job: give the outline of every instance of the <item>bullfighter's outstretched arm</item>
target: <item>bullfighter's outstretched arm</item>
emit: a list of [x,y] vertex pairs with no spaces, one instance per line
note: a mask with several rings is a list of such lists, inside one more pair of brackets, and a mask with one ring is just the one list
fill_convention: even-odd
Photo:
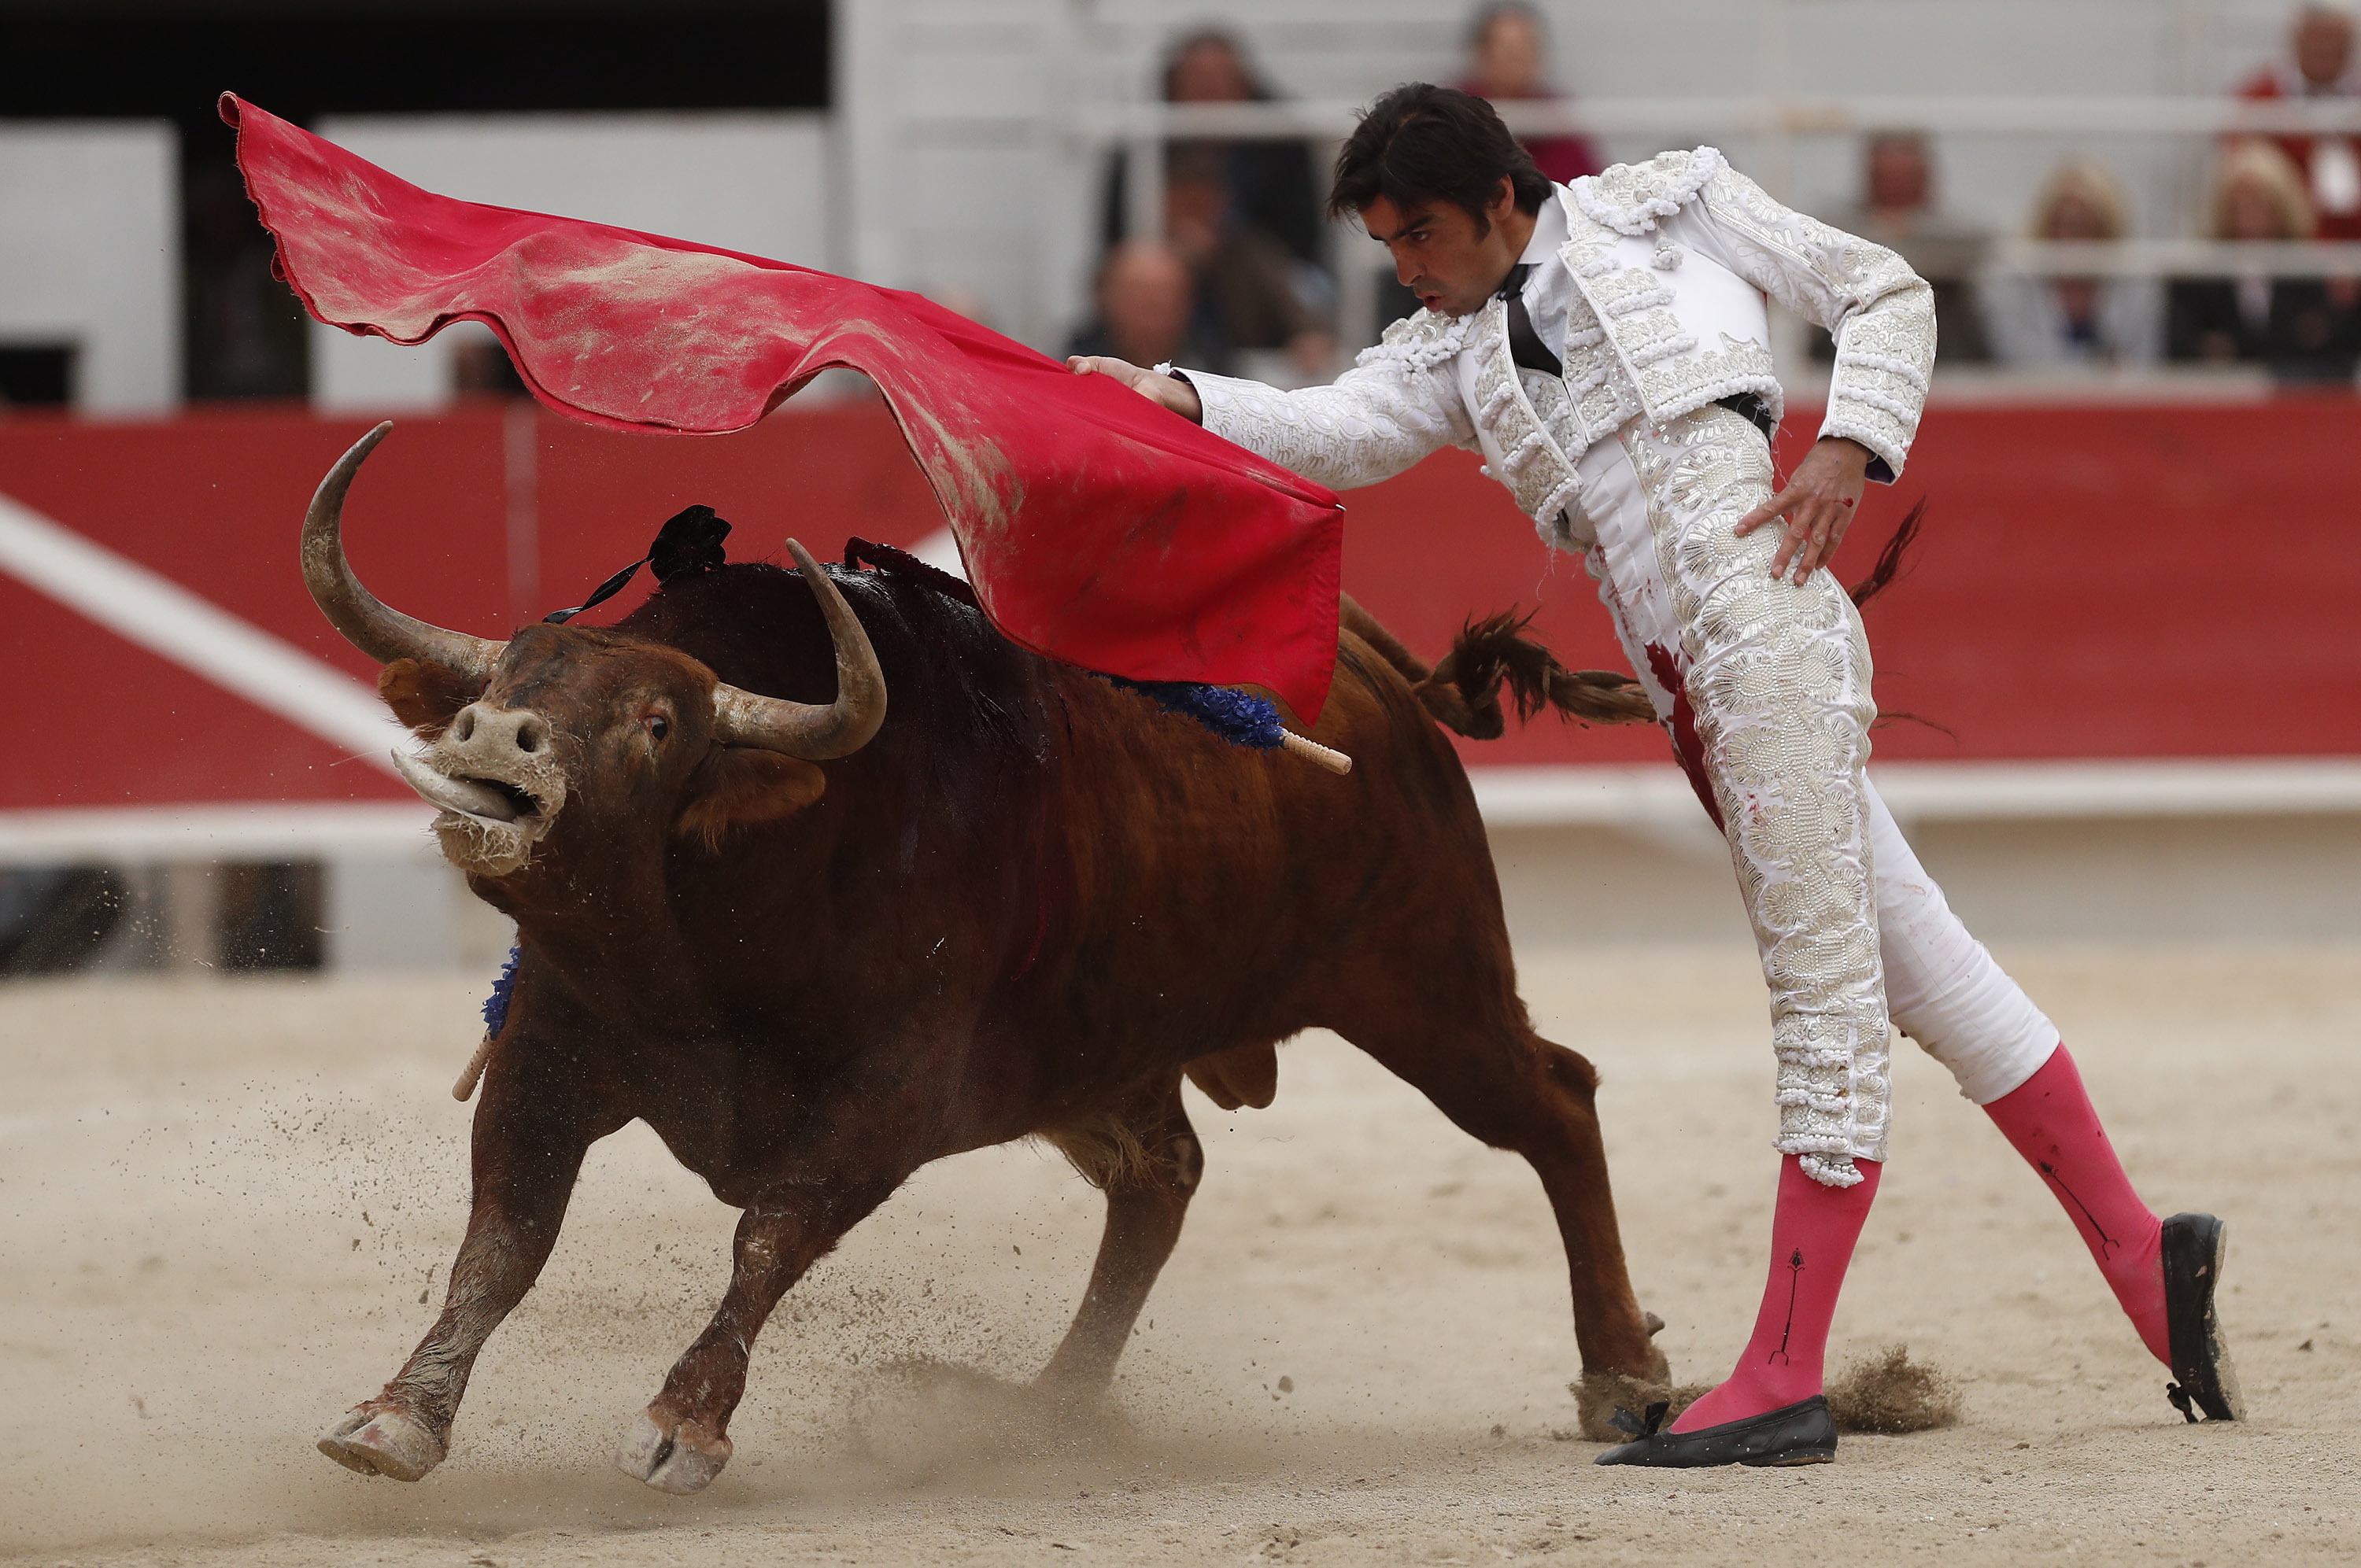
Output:
[[1389,341],[1363,353],[1356,367],[1329,385],[1288,391],[1248,380],[1183,368],[1202,404],[1202,422],[1207,429],[1303,477],[1337,490],[1371,485],[1406,470],[1444,445],[1476,446],[1476,432],[1448,363],[1428,365],[1396,349],[1400,334],[1389,330]]

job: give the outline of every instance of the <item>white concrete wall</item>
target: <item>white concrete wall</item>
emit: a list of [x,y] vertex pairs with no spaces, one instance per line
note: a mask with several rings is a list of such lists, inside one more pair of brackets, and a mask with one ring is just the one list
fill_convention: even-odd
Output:
[[81,411],[109,415],[167,410],[178,400],[181,380],[181,247],[177,135],[170,123],[34,123],[0,126],[0,345],[73,345],[78,350],[73,396]]
[[[2292,815],[1925,823],[1908,830],[1913,846],[1970,930],[1987,942],[2138,944],[2151,942],[2361,943],[2361,904],[2352,891],[2361,878],[2361,817]],[[1743,949],[1752,944],[1726,851],[1698,815],[1697,832],[1640,832],[1599,827],[1492,827],[1489,839],[1511,935],[1520,948],[1543,949],[1628,943],[1716,942]]]
[[1089,174],[1083,149],[1063,132],[1067,106],[1093,90],[1081,52],[1090,28],[1082,14],[1108,9],[1059,0],[839,0],[836,14],[835,98],[850,267],[862,279],[938,295],[963,295],[981,302],[985,323],[1038,346],[1053,348],[1065,332],[1085,264]]
[[[319,134],[419,186],[461,199],[588,219],[832,270],[844,265],[831,246],[829,135],[826,115],[799,113],[330,116],[317,126]],[[469,329],[451,329],[413,349],[313,324],[313,402],[325,411],[361,411],[440,405],[452,395],[451,355]]]

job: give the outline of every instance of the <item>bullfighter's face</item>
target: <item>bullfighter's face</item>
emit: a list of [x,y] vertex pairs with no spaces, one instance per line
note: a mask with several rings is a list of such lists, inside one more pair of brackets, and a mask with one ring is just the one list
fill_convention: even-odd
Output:
[[1480,310],[1510,273],[1533,233],[1534,216],[1518,211],[1511,181],[1502,178],[1480,225],[1473,214],[1454,203],[1441,200],[1400,203],[1381,195],[1360,213],[1369,236],[1387,246],[1396,264],[1398,280],[1415,294],[1423,307],[1441,315],[1460,316]]

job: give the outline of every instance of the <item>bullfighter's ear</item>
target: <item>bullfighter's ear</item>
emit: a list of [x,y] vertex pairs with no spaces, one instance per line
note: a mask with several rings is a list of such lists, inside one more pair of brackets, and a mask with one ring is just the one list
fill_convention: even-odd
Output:
[[472,680],[443,665],[406,658],[394,661],[381,668],[378,683],[379,694],[401,722],[426,740],[437,739],[457,712],[481,696],[482,683]]
[[758,748],[716,745],[688,781],[688,797],[675,826],[675,836],[701,839],[708,850],[717,850],[733,828],[787,817],[820,798],[826,787],[826,774],[811,762]]

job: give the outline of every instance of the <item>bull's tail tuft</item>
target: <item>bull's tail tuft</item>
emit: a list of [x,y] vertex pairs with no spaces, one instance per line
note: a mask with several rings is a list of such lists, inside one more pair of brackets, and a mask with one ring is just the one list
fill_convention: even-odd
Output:
[[1499,697],[1500,685],[1507,684],[1521,720],[1529,720],[1546,707],[1587,724],[1654,723],[1655,715],[1643,689],[1631,677],[1615,672],[1566,670],[1543,644],[1525,633],[1532,617],[1507,612],[1466,622],[1444,660],[1431,669],[1362,607],[1346,595],[1340,605],[1342,625],[1367,643],[1409,683],[1421,704],[1437,722],[1463,736],[1480,740],[1498,739],[1506,729]]
[[1544,644],[1526,634],[1531,617],[1510,611],[1468,621],[1431,675],[1412,687],[1423,706],[1440,723],[1471,739],[1496,739],[1506,729],[1499,693],[1505,685],[1520,721],[1529,721],[1546,708],[1585,723],[1613,724],[1653,722],[1655,715],[1646,694],[1631,677],[1615,672],[1565,669]]
[[1899,527],[1879,554],[1869,576],[1850,588],[1849,595],[1858,611],[1907,572],[1905,568],[1914,564],[1910,558],[1918,541],[1928,502],[1923,498],[1911,507]]

